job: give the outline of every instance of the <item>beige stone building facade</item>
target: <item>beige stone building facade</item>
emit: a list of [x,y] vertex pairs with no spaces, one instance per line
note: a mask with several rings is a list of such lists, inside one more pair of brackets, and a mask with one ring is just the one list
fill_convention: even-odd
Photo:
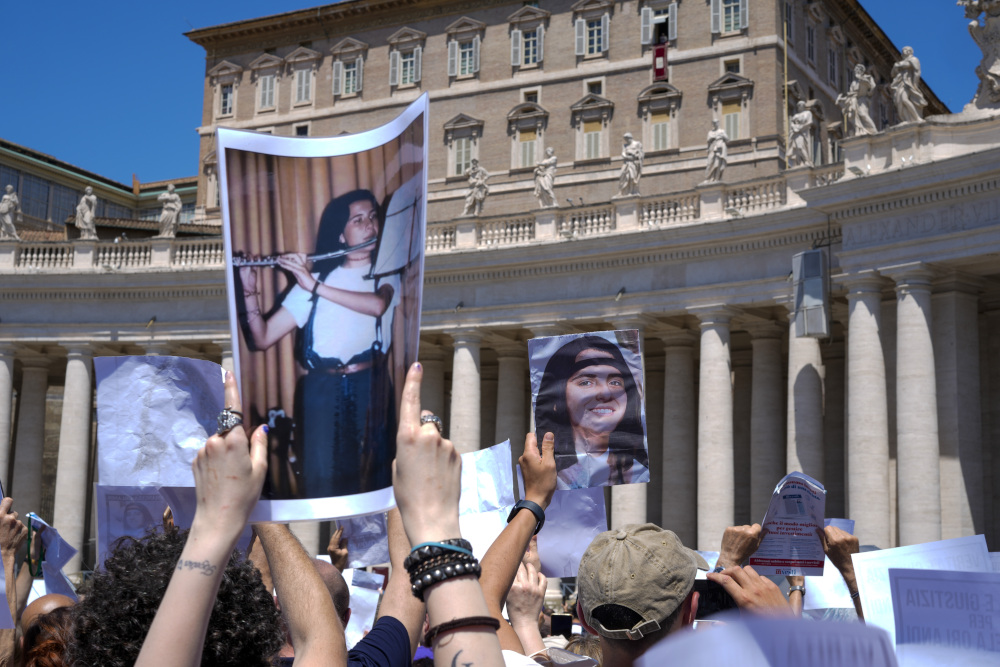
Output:
[[[1000,545],[1000,276],[999,117],[949,114],[927,87],[927,120],[898,126],[887,87],[899,52],[856,3],[729,0],[658,2],[576,2],[349,2],[191,32],[207,54],[196,217],[210,225],[219,215],[213,132],[219,125],[309,137],[359,131],[385,122],[424,91],[431,95],[431,161],[427,258],[421,350],[425,405],[444,417],[450,436],[463,450],[521,438],[530,426],[526,339],[556,333],[637,327],[643,334],[652,483],[615,488],[610,494],[612,525],[648,519],[675,530],[687,544],[717,549],[725,525],[761,520],[774,483],[789,470],[803,470],[826,483],[828,516],[854,517],[863,543],[887,546],[986,532],[993,551]],[[16,471],[37,358],[66,371],[54,520],[81,544],[89,533],[80,510],[89,494],[80,478],[88,450],[89,360],[94,354],[165,353],[228,360],[221,240],[210,250],[192,254],[184,241],[137,241],[155,260],[122,264],[119,275],[106,274],[70,241],[48,244],[73,260],[44,266],[24,262],[24,244],[0,242],[1,326],[0,393],[14,394],[10,418]],[[821,339],[794,336],[792,256],[816,247],[829,257],[831,337]],[[846,139],[836,100],[860,62],[878,83],[872,108],[877,134]],[[809,165],[785,169],[785,115],[804,100],[814,120]],[[638,196],[617,197],[623,133],[643,143],[645,158]],[[728,165],[720,182],[705,183],[706,137],[714,118],[730,136]],[[557,158],[556,207],[540,208],[534,196],[533,166],[551,146]],[[475,157],[492,176],[482,215],[465,216],[466,170]],[[784,100],[786,23],[789,96]]]

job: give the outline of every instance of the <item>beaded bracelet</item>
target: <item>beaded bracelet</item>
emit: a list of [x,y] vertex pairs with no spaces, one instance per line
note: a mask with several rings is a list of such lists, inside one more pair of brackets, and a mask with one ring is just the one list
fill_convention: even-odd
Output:
[[411,581],[419,577],[428,570],[450,563],[458,562],[465,563],[470,563],[476,560],[473,556],[462,554],[444,554],[446,555],[436,556],[421,562],[413,566],[409,572]]
[[428,630],[424,638],[424,646],[432,646],[434,640],[442,633],[456,630],[467,627],[482,626],[491,628],[495,631],[499,629],[500,623],[498,619],[492,617],[482,616],[476,616],[456,619],[440,624]]
[[405,559],[403,564],[405,569],[409,572],[417,565],[423,561],[432,557],[447,554],[463,553],[472,556],[472,544],[463,538],[454,538],[437,542],[421,543],[412,549],[410,555]]
[[481,567],[478,561],[474,559],[469,563],[457,562],[452,562],[425,572],[418,578],[411,579],[411,590],[415,596],[423,602],[425,589],[435,584],[451,578],[473,575],[478,579],[481,573]]

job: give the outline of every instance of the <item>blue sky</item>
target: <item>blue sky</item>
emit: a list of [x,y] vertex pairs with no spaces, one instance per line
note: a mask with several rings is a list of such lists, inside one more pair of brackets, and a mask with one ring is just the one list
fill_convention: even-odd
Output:
[[[322,4],[314,1],[236,0],[174,0],[168,3],[151,0],[98,0],[94,3],[23,1],[6,3],[1,17],[0,60],[5,61],[0,99],[0,137],[46,153],[102,175],[130,184],[133,171],[142,182],[194,175],[198,168],[198,144],[195,129],[201,121],[205,51],[182,35],[188,30]],[[973,96],[977,83],[974,70],[982,56],[968,34],[962,10],[951,0],[860,0],[899,48],[910,44],[921,61],[925,79],[952,111],[959,111]]]

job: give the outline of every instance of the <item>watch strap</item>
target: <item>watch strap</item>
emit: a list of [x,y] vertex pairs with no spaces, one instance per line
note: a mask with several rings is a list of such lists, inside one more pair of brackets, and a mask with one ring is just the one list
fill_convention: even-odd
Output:
[[537,523],[534,534],[537,534],[543,526],[545,521],[545,515],[543,510],[538,504],[531,501],[522,499],[516,503],[508,517],[507,521],[509,524],[521,509],[527,509],[534,515]]

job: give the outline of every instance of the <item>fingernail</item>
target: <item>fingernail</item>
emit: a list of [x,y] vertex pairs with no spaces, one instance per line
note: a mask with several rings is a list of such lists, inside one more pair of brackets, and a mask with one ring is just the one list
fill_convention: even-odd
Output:
[[419,371],[422,370],[422,366],[419,362],[415,362],[414,367],[415,369]]
[[262,428],[265,433],[269,433],[269,426],[265,424],[263,426],[262,424]]
[[225,374],[225,381],[230,381],[233,377],[232,373],[226,369]]

